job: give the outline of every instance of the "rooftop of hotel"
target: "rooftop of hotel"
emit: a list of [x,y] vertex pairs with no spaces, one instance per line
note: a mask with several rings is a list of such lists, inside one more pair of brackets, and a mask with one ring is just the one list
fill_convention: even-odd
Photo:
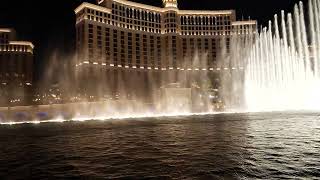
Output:
[[26,46],[30,46],[33,50],[34,46],[33,43],[28,41],[9,41],[9,45],[17,45]]
[[24,41],[16,40],[16,36],[15,35],[16,31],[12,28],[0,28],[0,33],[13,33],[14,35],[12,39],[9,39],[9,41],[7,45],[13,45],[28,46],[32,48],[33,50],[34,48],[34,44],[32,42],[28,41]]
[[[158,7],[144,4],[130,1],[128,0],[113,0],[113,2],[116,2],[125,5],[135,8],[139,8],[158,12],[165,12],[169,10],[174,10],[178,12],[179,14],[194,15],[222,15],[235,14],[235,10],[180,10],[177,8],[171,6],[169,7]],[[79,6],[75,9],[75,13],[77,13],[84,9],[84,8],[88,8],[100,11],[102,12],[111,13],[111,10],[108,8],[103,6],[102,4],[105,0],[101,0],[97,5],[85,2],[84,2]]]

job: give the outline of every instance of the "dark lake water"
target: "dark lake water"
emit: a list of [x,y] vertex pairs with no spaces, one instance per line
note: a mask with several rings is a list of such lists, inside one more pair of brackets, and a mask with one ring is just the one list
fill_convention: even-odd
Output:
[[131,120],[96,121],[78,122],[50,123],[15,125],[0,125],[0,179],[154,179],[270,179],[274,178],[303,179],[318,179],[320,175],[320,113],[299,113],[264,113],[242,114],[228,114],[186,117],[162,118]]

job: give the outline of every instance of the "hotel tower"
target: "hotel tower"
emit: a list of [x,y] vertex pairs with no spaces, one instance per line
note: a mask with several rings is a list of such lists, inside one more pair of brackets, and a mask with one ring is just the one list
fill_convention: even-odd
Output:
[[179,10],[177,0],[163,0],[163,7],[157,7],[124,0],[100,0],[95,4],[83,3],[75,9],[76,17],[76,45],[78,58],[76,68],[79,86],[83,93],[93,98],[98,93],[109,98],[130,97],[142,97],[155,88],[159,88],[175,82],[185,82],[183,86],[191,87],[193,74],[208,74],[213,80],[213,88],[219,88],[219,74],[222,69],[231,68],[237,69],[242,67],[226,67],[222,61],[222,54],[230,49],[231,37],[245,35],[256,31],[256,21],[237,21],[235,10],[206,11],[202,10]]
[[0,91],[0,96],[9,98],[0,98],[0,106],[6,105],[17,105],[26,104],[28,100],[27,95],[30,95],[31,88],[33,80],[33,52],[34,46],[31,42],[25,41],[16,41],[16,34],[15,30],[7,28],[0,28]]

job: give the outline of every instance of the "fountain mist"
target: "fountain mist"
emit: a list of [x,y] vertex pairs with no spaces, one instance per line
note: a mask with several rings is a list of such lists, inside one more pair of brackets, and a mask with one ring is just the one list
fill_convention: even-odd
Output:
[[[180,67],[185,69],[149,71],[119,68],[109,69],[96,69],[91,75],[100,81],[87,81],[78,76],[70,76],[70,69],[74,64],[60,66],[55,60],[50,66],[42,87],[49,87],[51,83],[47,84],[49,79],[55,79],[59,84],[61,92],[65,97],[61,97],[59,104],[42,105],[11,110],[4,109],[0,121],[11,122],[6,120],[5,116],[15,117],[14,113],[22,111],[31,112],[35,115],[20,118],[17,122],[33,119],[37,122],[49,119],[70,119],[77,120],[146,117],[185,115],[213,113],[221,107],[227,111],[252,111],[320,109],[320,75],[319,68],[320,52],[319,48],[320,42],[320,0],[309,0],[308,15],[305,15],[303,4],[300,3],[294,7],[294,13],[285,14],[282,10],[280,19],[276,14],[273,21],[269,21],[269,25],[258,33],[253,29],[249,29],[243,34],[234,33],[229,40],[230,48],[227,47],[226,38],[221,36],[216,69],[211,68],[206,52],[196,50],[194,57],[183,61]],[[76,87],[85,89],[89,92],[81,93]],[[63,70],[57,76],[57,69]],[[68,59],[76,59],[71,55]],[[76,72],[81,76],[82,72]],[[55,99],[57,94],[53,94]]]

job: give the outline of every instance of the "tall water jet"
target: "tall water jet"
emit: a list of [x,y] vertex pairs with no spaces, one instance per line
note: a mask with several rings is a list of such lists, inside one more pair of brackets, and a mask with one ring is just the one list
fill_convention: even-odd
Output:
[[247,62],[245,76],[245,88],[246,106],[249,111],[278,110],[285,110],[320,109],[320,97],[318,92],[320,91],[319,60],[319,13],[319,0],[309,0],[308,13],[309,20],[307,22],[302,1],[294,7],[294,20],[289,12],[286,19],[284,11],[281,12],[281,26],[279,27],[277,14],[275,15],[273,23],[269,21],[269,27],[262,29],[260,33],[256,38],[251,46],[247,46],[251,51],[248,56],[242,58]]

